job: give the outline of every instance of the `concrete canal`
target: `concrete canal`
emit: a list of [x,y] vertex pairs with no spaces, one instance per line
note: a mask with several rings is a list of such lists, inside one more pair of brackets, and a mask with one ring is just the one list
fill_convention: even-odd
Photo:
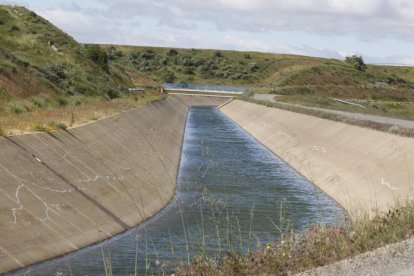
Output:
[[173,201],[159,214],[134,229],[111,240],[64,257],[28,269],[31,275],[57,275],[103,275],[107,267],[115,275],[132,275],[137,268],[140,274],[146,273],[151,274],[171,269],[173,264],[191,261],[193,257],[205,254],[214,257],[229,251],[238,252],[247,252],[261,249],[266,243],[275,241],[286,231],[290,229],[301,230],[312,224],[319,223],[329,224],[341,222],[344,218],[344,213],[340,206],[258,142],[221,112],[214,107],[193,106],[189,112],[186,127],[179,174],[177,180],[177,192]]

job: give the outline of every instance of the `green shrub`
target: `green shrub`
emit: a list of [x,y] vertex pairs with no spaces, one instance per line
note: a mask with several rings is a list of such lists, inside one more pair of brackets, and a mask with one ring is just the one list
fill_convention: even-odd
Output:
[[6,133],[4,128],[1,124],[0,126],[0,136],[4,137],[5,135],[6,137]]
[[89,59],[90,59],[97,64],[100,68],[106,72],[110,71],[109,70],[108,63],[108,57],[106,53],[100,46],[96,45],[88,45],[87,48],[87,55]]
[[21,105],[15,103],[11,105],[10,108],[13,113],[18,114],[22,113],[23,111],[23,107],[22,109]]
[[46,68],[47,70],[51,72],[55,75],[60,79],[66,79],[67,77],[64,70],[65,68],[65,66],[60,64],[49,64]]
[[142,59],[149,60],[154,58],[156,54],[155,53],[154,51],[150,49],[147,49],[145,50],[139,55]]
[[64,107],[68,105],[68,100],[65,98],[60,97],[60,98],[57,99],[57,100],[59,107]]
[[219,58],[223,57],[223,56],[222,52],[218,51],[214,51],[211,55],[212,58]]
[[14,25],[10,28],[11,33],[12,32],[19,32],[20,30],[20,28],[18,26]]
[[120,96],[120,95],[118,91],[113,89],[108,89],[106,92],[107,97],[112,100],[112,99],[119,98]]
[[108,50],[108,58],[111,60],[115,60],[122,57],[123,55],[122,51],[117,50],[116,48],[112,46]]
[[345,62],[351,65],[356,69],[360,71],[365,71],[367,67],[363,60],[362,56],[353,55],[345,58]]
[[168,57],[169,55],[169,57],[178,55],[178,52],[174,49],[169,49],[166,54]]
[[168,70],[164,73],[163,77],[163,81],[166,82],[170,82],[170,83],[175,81],[176,79],[176,77],[174,73]]
[[44,101],[43,101],[39,98],[34,98],[32,101],[33,105],[34,105],[38,108],[43,108],[45,104]]
[[188,67],[184,69],[184,74],[190,75],[194,75],[194,71],[193,68],[189,67]]

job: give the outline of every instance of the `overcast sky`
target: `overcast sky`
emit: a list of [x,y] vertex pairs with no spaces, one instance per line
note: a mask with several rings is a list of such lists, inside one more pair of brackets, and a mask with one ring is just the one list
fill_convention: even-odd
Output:
[[1,1],[0,3],[23,5],[33,10],[47,19],[81,42],[195,48],[229,49],[300,54],[343,59],[345,55],[360,54],[368,63],[381,63],[414,64],[414,0],[152,0],[102,0],[80,1],[13,0]]

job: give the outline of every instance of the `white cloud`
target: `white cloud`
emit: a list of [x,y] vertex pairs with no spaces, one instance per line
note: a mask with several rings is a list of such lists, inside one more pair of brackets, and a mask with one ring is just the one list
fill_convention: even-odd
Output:
[[[407,0],[207,0],[159,0],[155,1],[145,0],[97,0],[72,2],[61,0],[50,2],[43,0],[16,0],[11,2],[21,4],[27,4],[55,24],[82,42],[124,43],[140,45],[152,45],[185,47],[216,48],[281,52],[330,57],[341,58],[347,53],[360,53],[366,57],[370,54],[389,59],[402,60],[402,57],[393,56],[392,50],[398,52],[408,60],[413,56],[410,45],[414,40],[414,2]],[[371,44],[375,46],[375,55],[370,48]]]

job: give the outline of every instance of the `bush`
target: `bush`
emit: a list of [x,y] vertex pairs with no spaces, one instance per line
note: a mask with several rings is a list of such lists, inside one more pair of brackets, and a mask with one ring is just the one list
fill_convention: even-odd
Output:
[[175,56],[179,53],[174,49],[169,49],[166,54],[168,55],[166,56],[172,57],[170,56]]
[[3,126],[0,125],[0,136],[4,137],[5,135],[6,137],[6,133]]
[[395,76],[389,77],[387,78],[386,83],[390,85],[406,84],[407,82],[403,79],[399,77],[394,75]]
[[64,71],[64,65],[58,64],[51,64],[47,66],[46,69],[51,72],[55,75],[60,79],[66,79],[67,77]]
[[108,57],[106,53],[100,46],[96,45],[90,45],[88,46],[87,47],[87,55],[89,59],[90,59],[97,64],[100,68],[106,72],[110,71],[109,70],[108,63]]
[[164,74],[163,76],[163,80],[164,82],[168,82],[170,83],[175,81],[176,79],[176,77],[174,73],[170,71],[167,70]]
[[10,28],[11,33],[12,32],[19,32],[20,30],[20,28],[18,26],[14,25]]
[[390,133],[393,134],[399,134],[401,131],[399,127],[394,125],[392,126],[388,129],[389,134]]
[[185,67],[184,74],[190,75],[194,75],[194,71],[193,68],[189,67],[187,67],[186,69]]
[[34,105],[38,108],[43,108],[45,104],[43,100],[39,98],[36,98],[32,100],[33,105]]
[[59,107],[64,107],[68,105],[68,103],[67,99],[63,98],[58,98],[57,100]]
[[249,67],[251,68],[249,68],[251,72],[256,72],[259,68],[259,66],[255,63],[251,63]]
[[218,51],[214,51],[211,55],[212,58],[219,58],[223,57],[223,56],[222,52]]
[[112,46],[112,47],[109,48],[108,53],[108,58],[111,60],[115,60],[122,57],[123,55],[122,51],[117,50],[116,48]]
[[356,69],[361,71],[365,71],[367,67],[365,63],[364,62],[363,58],[361,56],[353,55],[345,58],[345,62],[351,65]]
[[11,111],[16,114],[19,114],[23,112],[23,110],[21,106],[17,104],[12,104],[10,107]]
[[140,55],[140,57],[146,60],[149,60],[154,58],[155,57],[155,53],[154,51],[150,49],[147,49],[143,51]]
[[120,95],[118,91],[113,89],[108,89],[106,92],[107,97],[112,100],[112,99],[119,98],[120,96]]

